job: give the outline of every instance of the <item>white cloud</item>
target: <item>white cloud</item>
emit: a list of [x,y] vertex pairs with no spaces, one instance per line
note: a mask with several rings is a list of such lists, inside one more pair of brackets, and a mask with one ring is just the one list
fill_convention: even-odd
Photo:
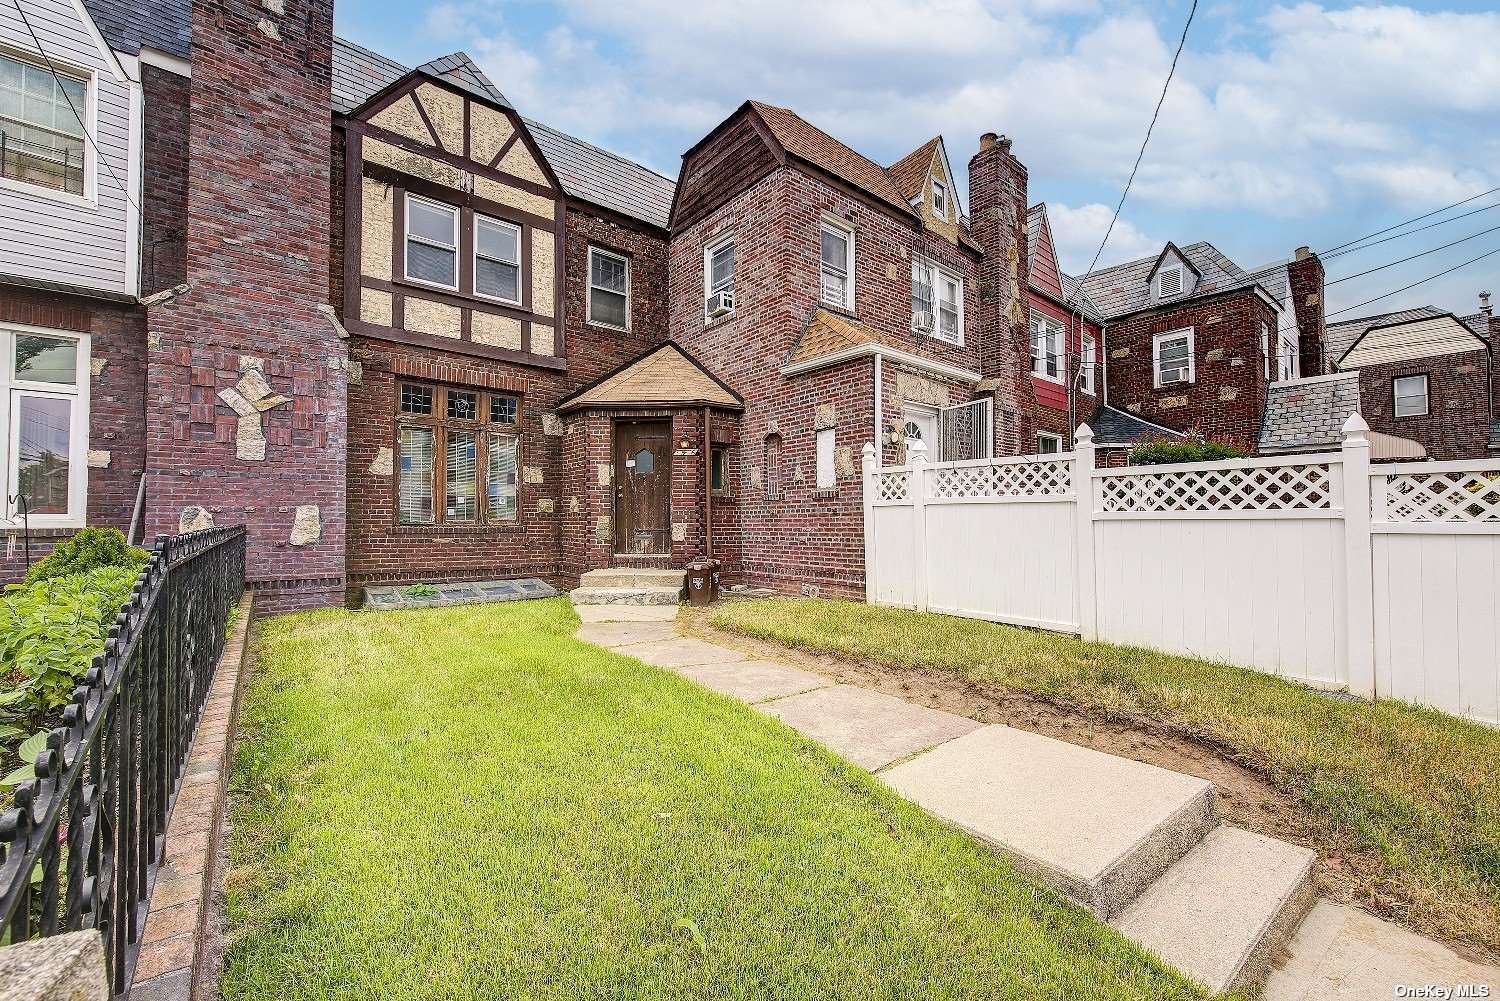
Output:
[[[1047,213],[1060,265],[1065,272],[1081,277],[1088,268],[1109,225],[1114,208],[1100,203],[1089,203],[1075,208],[1059,202],[1048,202]],[[1161,250],[1166,241],[1148,236],[1123,216],[1116,222],[1095,268],[1100,268],[1154,254]]]

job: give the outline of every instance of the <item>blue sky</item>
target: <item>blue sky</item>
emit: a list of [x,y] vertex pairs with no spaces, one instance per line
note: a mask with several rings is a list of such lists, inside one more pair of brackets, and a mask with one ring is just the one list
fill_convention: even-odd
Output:
[[[1134,158],[1189,7],[1186,0],[1147,4],[1068,0],[959,0],[846,2],[691,0],[562,0],[556,3],[490,0],[338,0],[337,32],[410,65],[462,48],[470,53],[521,111],[675,176],[682,153],[748,96],[788,106],[872,158],[888,164],[939,132],[960,175],[984,130],[1009,134],[1030,172],[1030,200],[1047,200],[1064,267],[1078,274],[1086,269]],[[1100,265],[1155,253],[1165,241],[1209,240],[1246,268],[1285,258],[1300,244],[1323,250],[1500,184],[1500,12],[1482,3],[1390,5],[1264,4],[1203,0],[1142,169]],[[1499,230],[1401,265],[1329,286],[1330,310],[1355,304],[1500,247]],[[1500,224],[1500,209],[1327,261],[1330,280],[1374,268]],[[1477,308],[1476,291],[1500,284],[1500,254],[1348,316],[1431,302],[1464,314]],[[1500,202],[1500,192],[1465,206],[1466,210]]]

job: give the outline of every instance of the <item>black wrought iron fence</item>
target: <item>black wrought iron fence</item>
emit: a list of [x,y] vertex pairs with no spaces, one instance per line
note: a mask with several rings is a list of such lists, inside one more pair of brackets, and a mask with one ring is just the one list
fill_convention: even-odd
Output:
[[0,816],[0,927],[9,943],[92,927],[101,931],[114,995],[123,996],[129,986],[165,834],[192,740],[227,633],[228,617],[244,590],[245,532],[241,526],[157,538],[152,554],[109,633],[104,652],[94,660],[34,765],[37,778],[17,788],[12,808]]

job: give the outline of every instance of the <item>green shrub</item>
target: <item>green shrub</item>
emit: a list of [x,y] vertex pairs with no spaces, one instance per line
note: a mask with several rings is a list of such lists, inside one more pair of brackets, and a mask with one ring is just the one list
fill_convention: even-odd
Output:
[[1131,449],[1128,460],[1130,465],[1149,465],[1213,461],[1244,457],[1250,454],[1247,450],[1231,443],[1208,440],[1176,440],[1160,438],[1143,441]]
[[130,569],[133,577],[150,555],[144,550],[129,546],[122,532],[113,528],[89,527],[80,531],[70,539],[58,544],[49,555],[30,568],[25,579],[28,584],[60,577],[89,572],[101,567],[114,567]]

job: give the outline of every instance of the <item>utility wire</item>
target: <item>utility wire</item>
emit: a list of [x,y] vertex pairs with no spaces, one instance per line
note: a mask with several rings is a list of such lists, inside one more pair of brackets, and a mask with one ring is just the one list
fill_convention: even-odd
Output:
[[141,209],[132,196],[125,183],[121,181],[98,146],[86,125],[84,117],[74,105],[63,84],[61,77],[41,43],[21,4],[21,0],[11,0],[12,4],[23,22],[38,52],[41,56],[70,109],[79,123],[86,141],[94,150],[96,158],[116,184],[127,201],[137,213],[143,214]]
[[1419,286],[1435,279],[1443,277],[1478,261],[1500,253],[1500,246],[1445,270],[1410,284],[1357,304],[1326,314],[1325,319],[1351,311]]
[[1500,224],[1485,230],[1481,231],[1437,247],[1432,248],[1386,264],[1360,272],[1344,276],[1325,282],[1325,286],[1335,284],[1381,271],[1458,245],[1487,234],[1500,231]]
[[1485,206],[1397,234],[1368,242],[1355,241],[1359,246],[1344,245],[1346,249],[1341,249],[1322,255],[1328,260],[1345,254],[1359,251],[1421,232],[1434,227],[1440,226],[1500,207],[1500,201]]
[[[1161,110],[1180,58],[1185,47],[1185,43],[1198,6],[1198,0],[1192,0],[1192,4],[1162,88],[1133,166],[1103,238],[1080,284],[1091,276],[1118,219],[1143,159],[1144,154],[1160,115]],[[1069,296],[1068,305],[1072,305],[1072,296]]]
[[1377,231],[1368,235],[1328,249],[1325,253],[1330,254],[1365,240],[1425,219],[1437,214],[1500,191],[1500,185],[1488,190],[1443,207],[1431,211],[1423,215],[1412,218]]

